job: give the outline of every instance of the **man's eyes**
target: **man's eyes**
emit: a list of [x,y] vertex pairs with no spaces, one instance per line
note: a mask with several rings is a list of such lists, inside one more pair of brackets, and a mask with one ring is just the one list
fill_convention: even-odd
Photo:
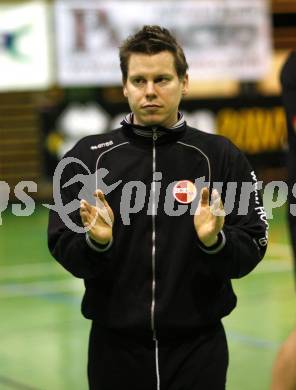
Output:
[[133,83],[139,85],[140,84],[144,84],[145,82],[145,80],[140,78],[137,78],[133,80]]
[[[154,83],[165,83],[170,81],[171,80],[167,77],[164,77],[163,76],[156,78],[154,81]],[[144,85],[146,82],[146,80],[142,78],[136,78],[132,80],[133,84],[138,85]]]
[[160,77],[156,79],[155,82],[160,83],[168,82],[169,80],[169,78],[167,77]]
[[161,77],[157,77],[154,82],[156,83],[154,84],[158,84],[165,85],[171,81],[171,78],[166,76],[159,76]]

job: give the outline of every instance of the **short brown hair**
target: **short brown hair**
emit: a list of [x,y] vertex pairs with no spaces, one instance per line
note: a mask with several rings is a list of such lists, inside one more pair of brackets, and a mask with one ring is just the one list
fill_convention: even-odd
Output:
[[175,67],[179,79],[183,78],[188,70],[188,66],[185,55],[181,46],[177,42],[173,35],[168,30],[157,25],[145,25],[142,29],[133,35],[130,36],[125,40],[120,48],[119,54],[122,77],[124,84],[127,80],[129,58],[132,53],[141,53],[151,55],[159,53],[163,51],[168,51],[173,54]]

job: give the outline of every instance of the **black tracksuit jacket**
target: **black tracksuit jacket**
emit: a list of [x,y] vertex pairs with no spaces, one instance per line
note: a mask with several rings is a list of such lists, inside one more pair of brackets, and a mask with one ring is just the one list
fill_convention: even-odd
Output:
[[[263,257],[266,249],[267,223],[260,197],[256,190],[251,193],[247,215],[237,215],[240,190],[237,194],[233,211],[226,216],[223,232],[219,234],[219,242],[213,247],[207,248],[202,245],[195,232],[191,205],[182,205],[173,198],[172,184],[183,179],[193,182],[202,177],[213,186],[213,182],[238,182],[238,188],[242,182],[252,182],[255,186],[256,178],[246,158],[230,141],[223,137],[205,133],[190,127],[185,122],[173,129],[136,127],[124,120],[121,128],[106,134],[85,137],[65,156],[80,159],[84,167],[76,161],[67,165],[62,174],[61,186],[75,177],[84,178],[87,166],[92,175],[100,168],[108,170],[100,186],[106,193],[106,198],[114,212],[113,243],[107,251],[97,252],[87,243],[85,234],[72,232],[65,224],[57,211],[50,211],[48,234],[49,249],[58,262],[75,276],[85,280],[85,293],[82,304],[82,312],[84,316],[97,322],[103,327],[122,332],[142,335],[182,335],[219,322],[222,317],[230,313],[236,305],[236,298],[231,285],[231,278],[239,278],[249,273]],[[142,181],[142,204],[129,214],[129,220],[120,216],[126,209],[124,194],[130,190],[132,200],[126,204],[132,208],[138,193],[131,189],[136,181]],[[84,187],[83,180],[78,182],[73,181],[60,190],[64,204],[79,198]],[[80,226],[79,203],[76,209],[70,213],[71,219]],[[174,216],[167,215],[164,202],[176,211]],[[98,184],[92,180],[90,195]],[[162,180],[157,179],[154,172],[161,172]],[[225,202],[225,184],[222,193],[222,198]],[[108,193],[114,182],[118,186]],[[195,210],[197,203],[197,197],[193,205]]]

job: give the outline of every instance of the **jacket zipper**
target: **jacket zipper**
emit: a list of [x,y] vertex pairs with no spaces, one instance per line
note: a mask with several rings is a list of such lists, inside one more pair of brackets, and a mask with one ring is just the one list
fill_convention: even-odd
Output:
[[158,342],[156,334],[155,323],[155,300],[156,278],[156,269],[155,271],[156,265],[155,261],[156,249],[156,230],[155,226],[156,206],[155,197],[156,187],[156,183],[154,179],[155,174],[156,170],[156,147],[155,143],[158,137],[156,130],[156,128],[153,128],[153,146],[152,169],[152,174],[153,172],[152,179],[152,291],[151,314],[151,327],[153,335],[153,340],[155,343],[155,362],[157,382],[157,390],[161,389],[160,388],[159,364],[158,359]]
[[156,287],[155,262],[155,250],[156,252],[155,243],[155,216],[156,212],[155,205],[155,185],[154,176],[156,169],[156,148],[155,143],[157,139],[157,135],[155,127],[153,128],[153,145],[152,168],[152,196],[152,291],[151,314],[151,327],[153,334],[153,340],[156,340],[155,317],[155,291]]

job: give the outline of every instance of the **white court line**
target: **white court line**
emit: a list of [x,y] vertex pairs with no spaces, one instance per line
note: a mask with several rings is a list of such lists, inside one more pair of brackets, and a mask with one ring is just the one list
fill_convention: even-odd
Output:
[[32,282],[28,283],[16,284],[9,284],[0,286],[0,299],[4,298],[19,297],[24,297],[40,295],[45,294],[52,294],[64,292],[83,292],[84,290],[82,280],[73,278],[74,279],[68,280],[52,281]]

